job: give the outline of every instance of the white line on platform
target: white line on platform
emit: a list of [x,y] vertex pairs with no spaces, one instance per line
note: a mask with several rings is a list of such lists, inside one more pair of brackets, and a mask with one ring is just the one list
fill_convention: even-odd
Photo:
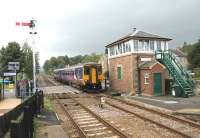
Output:
[[160,102],[167,104],[174,104],[179,102],[176,101],[168,101],[155,99],[143,97],[135,96],[133,96],[133,97],[142,99],[155,101]]
[[55,113],[56,115],[57,120],[59,121],[60,120],[57,114],[58,113]]

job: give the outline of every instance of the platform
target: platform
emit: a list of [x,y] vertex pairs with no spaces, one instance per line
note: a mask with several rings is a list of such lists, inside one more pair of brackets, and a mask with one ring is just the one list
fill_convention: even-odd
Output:
[[176,112],[192,114],[199,114],[200,116],[200,96],[195,96],[187,98],[178,98],[170,96],[163,96],[155,97],[137,96],[131,96],[127,98],[130,99],[132,99],[143,103],[159,107],[167,109],[173,111],[171,112]]
[[41,129],[37,132],[37,136],[35,137],[40,138],[57,138],[55,137],[60,138],[68,138],[67,134],[65,133],[61,125],[54,125],[50,126],[46,126],[42,128],[39,128]]
[[11,110],[21,103],[21,99],[15,97],[15,95],[14,88],[13,90],[5,91],[4,99],[0,101],[0,116],[7,112]]

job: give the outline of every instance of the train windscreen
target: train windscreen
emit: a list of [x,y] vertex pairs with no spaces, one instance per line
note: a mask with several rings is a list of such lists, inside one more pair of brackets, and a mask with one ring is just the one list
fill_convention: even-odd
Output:
[[90,74],[90,70],[89,66],[84,66],[84,75],[89,75]]
[[99,76],[100,75],[102,74],[102,67],[101,66],[97,66],[97,70]]

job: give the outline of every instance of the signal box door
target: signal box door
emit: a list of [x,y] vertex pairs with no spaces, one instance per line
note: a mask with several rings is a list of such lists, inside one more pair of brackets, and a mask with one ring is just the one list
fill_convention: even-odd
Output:
[[161,73],[154,73],[154,95],[160,95],[162,92],[162,82]]

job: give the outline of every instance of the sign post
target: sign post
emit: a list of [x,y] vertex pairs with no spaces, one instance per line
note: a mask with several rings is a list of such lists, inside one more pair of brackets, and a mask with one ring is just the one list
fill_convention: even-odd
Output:
[[10,72],[7,73],[4,73],[4,77],[5,76],[7,75],[8,76],[14,76],[15,74],[15,94],[17,97],[17,70],[21,69],[20,68],[20,66],[19,62],[8,62],[8,70],[14,71],[14,73],[12,72],[8,73]]

